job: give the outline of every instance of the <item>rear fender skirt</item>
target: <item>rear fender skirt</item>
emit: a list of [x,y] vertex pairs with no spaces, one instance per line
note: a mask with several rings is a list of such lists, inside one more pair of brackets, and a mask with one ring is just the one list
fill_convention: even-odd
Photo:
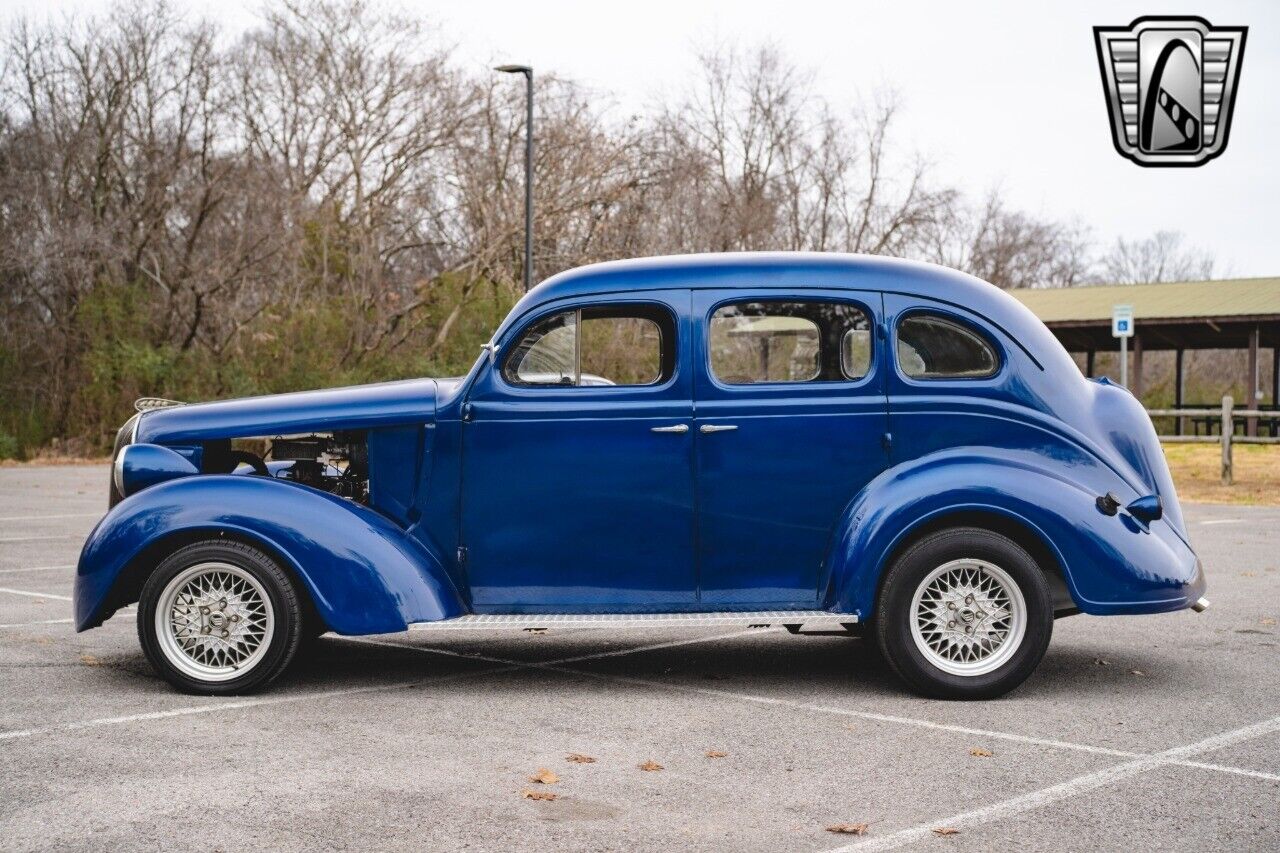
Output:
[[832,541],[826,599],[837,611],[872,615],[880,578],[894,554],[925,527],[945,526],[947,516],[955,516],[959,525],[976,516],[989,516],[1035,537],[1055,559],[1077,608],[1088,614],[1164,612],[1190,606],[1203,588],[1196,556],[1165,522],[1143,525],[1124,512],[1108,517],[1096,508],[1096,491],[1038,467],[1034,455],[1013,455],[1003,460],[961,450],[933,455],[886,472],[871,483],[848,508]]
[[201,535],[234,537],[260,546],[283,559],[309,592],[316,609],[331,630],[350,635],[404,631],[410,623],[450,618],[465,613],[462,601],[444,569],[442,560],[383,516],[363,506],[296,483],[255,476],[201,475],[160,483],[121,502],[99,522],[83,548],[76,575],[74,601],[77,631],[99,625],[113,610],[135,598],[139,572],[146,573],[158,558],[155,543],[188,541]]

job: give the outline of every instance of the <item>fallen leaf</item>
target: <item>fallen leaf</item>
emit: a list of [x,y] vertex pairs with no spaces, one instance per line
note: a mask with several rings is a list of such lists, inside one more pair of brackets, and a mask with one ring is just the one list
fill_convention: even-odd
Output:
[[1260,624],[1267,626],[1273,626],[1277,624],[1277,620],[1273,618],[1264,618],[1260,620]]
[[987,749],[979,747],[974,747],[969,750],[971,756],[980,757],[993,757],[994,753]]
[[95,656],[88,654],[81,654],[79,659],[81,663],[87,666],[102,666],[102,661]]
[[1244,577],[1255,577],[1256,573],[1252,571],[1243,571],[1239,574]]
[[660,771],[664,769],[663,765],[657,763],[651,760],[647,760],[638,766],[640,770],[647,771]]
[[526,789],[521,792],[522,798],[534,800],[551,801],[555,800],[558,796],[556,793],[548,791],[539,791]]
[[944,827],[942,828],[935,828],[932,830],[933,834],[940,836],[949,836],[959,834],[960,830],[948,827]]
[[1095,664],[1102,666],[1109,666],[1110,662],[1102,658],[1095,658]]
[[595,763],[596,759],[593,757],[577,753],[571,753],[567,755],[566,760],[573,763],[585,764],[590,763]]
[[842,823],[825,827],[826,831],[840,834],[865,835],[869,827],[868,823],[859,823],[855,824]]
[[713,750],[709,750],[704,754],[708,758],[722,758],[727,757],[728,753],[723,751]]
[[1142,670],[1134,669],[1130,673],[1136,676],[1145,676],[1145,674]]
[[553,784],[560,781],[558,775],[547,768],[539,768],[534,774],[528,777],[529,781],[542,784]]

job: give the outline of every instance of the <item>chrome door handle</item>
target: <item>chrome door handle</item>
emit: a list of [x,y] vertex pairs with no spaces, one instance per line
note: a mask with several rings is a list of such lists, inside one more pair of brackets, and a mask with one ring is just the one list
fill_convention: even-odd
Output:
[[652,427],[650,431],[657,433],[683,434],[689,432],[689,426],[686,424],[676,424],[676,425],[657,427]]
[[739,428],[735,425],[722,424],[718,425],[714,424],[702,424],[699,429],[701,433],[706,434],[729,431],[733,431]]

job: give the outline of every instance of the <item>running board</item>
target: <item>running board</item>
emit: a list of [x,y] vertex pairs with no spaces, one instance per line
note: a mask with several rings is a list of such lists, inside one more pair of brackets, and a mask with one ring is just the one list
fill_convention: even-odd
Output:
[[775,625],[800,625],[831,628],[857,623],[858,617],[854,614],[845,614],[816,610],[799,611],[707,612],[642,614],[471,614],[438,621],[413,623],[408,627],[412,631],[573,628],[648,628],[733,626],[768,627]]

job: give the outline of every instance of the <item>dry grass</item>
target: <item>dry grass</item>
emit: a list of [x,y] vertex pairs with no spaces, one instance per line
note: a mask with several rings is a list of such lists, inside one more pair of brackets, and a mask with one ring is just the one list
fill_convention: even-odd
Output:
[[39,453],[26,460],[8,459],[0,459],[0,467],[53,466],[89,465],[106,465],[111,463],[111,458],[107,456],[99,457],[89,457],[58,455]]
[[1233,450],[1234,483],[1229,486],[1221,484],[1221,449],[1219,444],[1165,444],[1164,448],[1180,500],[1230,504],[1280,506],[1280,446],[1234,445]]

